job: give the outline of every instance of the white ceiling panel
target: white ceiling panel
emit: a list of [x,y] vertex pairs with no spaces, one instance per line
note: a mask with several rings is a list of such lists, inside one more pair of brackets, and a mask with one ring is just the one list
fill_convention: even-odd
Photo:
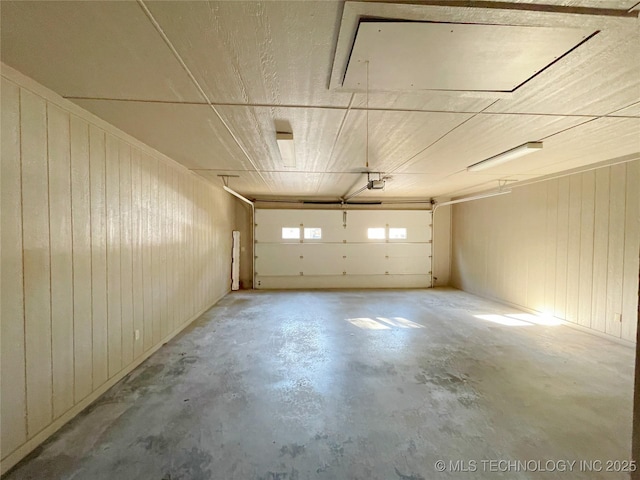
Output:
[[[634,0],[527,0],[507,2],[474,2],[482,7],[447,6],[442,2],[401,3],[322,1],[266,1],[70,2],[3,2],[1,24],[3,61],[218,184],[220,174],[232,174],[231,187],[252,197],[337,198],[364,186],[367,144],[370,171],[382,171],[391,175],[384,191],[363,191],[362,198],[422,198],[491,188],[499,178],[526,179],[640,153],[640,36],[638,19],[590,9],[605,8],[626,11]],[[537,29],[581,29],[600,32],[510,94],[419,92],[348,92],[333,88],[342,79],[358,21],[362,16],[380,19],[506,25]],[[469,174],[464,167],[524,143],[543,139],[543,151],[484,174]],[[292,131],[296,145],[296,168],[284,167],[275,142],[275,131]],[[214,103],[224,122],[205,102],[205,96]],[[366,142],[366,108],[369,104],[369,138]],[[177,51],[185,65],[184,69],[167,43]],[[458,55],[474,55],[471,47]],[[144,14],[147,7],[157,24]],[[548,41],[562,51],[567,47]]]
[[201,101],[202,98],[167,46],[163,43],[138,4],[134,2],[53,1],[49,2],[2,1],[1,48],[2,61],[64,96],[112,98],[123,99]]
[[182,105],[140,102],[125,102],[86,100],[75,100],[77,104],[125,131],[143,142],[160,151],[191,169],[208,168],[252,170],[252,166],[211,109],[205,105]]
[[444,174],[451,174],[465,169],[469,166],[527,142],[542,140],[549,135],[576,125],[587,120],[581,117],[563,117],[532,115],[493,115],[479,114],[465,123],[428,149],[422,152],[412,161],[402,166],[399,171],[417,173],[426,172],[438,172]]
[[429,194],[434,197],[453,197],[466,196],[478,192],[488,190],[498,190],[503,181],[507,180],[507,184],[514,183],[535,178],[535,175],[529,175],[523,174],[510,176],[506,180],[494,175],[472,175],[466,172],[460,172],[444,178],[429,187]]
[[379,22],[366,20],[360,22],[343,83],[344,88],[352,90],[396,91],[431,90],[460,91],[486,91],[511,92],[594,33],[592,28],[573,28],[421,22]]
[[605,115],[638,101],[640,93],[640,32],[637,19],[634,24],[626,22],[615,30],[603,31],[570,54],[560,60],[552,67],[534,78],[523,88],[516,91],[511,99],[501,99],[487,110],[495,112],[544,113],[565,114]]
[[[388,112],[384,111],[369,111],[369,136],[368,150],[369,170],[374,171],[390,172],[426,148],[454,128],[470,118],[473,114],[461,113]],[[350,111],[342,134],[338,140],[332,157],[328,165],[329,171],[363,171],[366,167],[367,111]]]
[[[621,116],[640,117],[640,101],[636,102],[636,103],[622,109],[616,111],[613,115],[616,116]],[[640,91],[639,96],[640,98]]]
[[477,94],[463,94],[451,92],[371,92],[367,93],[355,93],[352,104],[352,108],[365,108],[368,103],[370,109],[382,109],[402,111],[453,112],[479,112],[491,105],[497,99]]
[[601,118],[554,136],[545,141],[543,151],[539,154],[534,154],[523,158],[521,169],[531,174],[543,175],[559,172],[599,162],[632,154],[640,154],[640,118]]
[[220,102],[313,105],[347,105],[351,96],[345,93],[329,92],[327,86],[333,55],[334,46],[343,3],[338,1],[322,1],[256,2],[232,1],[210,2],[197,1],[193,2],[148,2],[147,6],[209,97],[211,101]]
[[[331,149],[339,130],[342,119],[347,111],[340,109],[325,109],[266,107],[251,107],[223,106],[217,108],[236,135],[245,140],[245,146],[259,167],[269,171],[278,170],[325,172],[327,164],[326,155]],[[296,157],[296,168],[284,167],[276,141],[276,131],[293,133]]]

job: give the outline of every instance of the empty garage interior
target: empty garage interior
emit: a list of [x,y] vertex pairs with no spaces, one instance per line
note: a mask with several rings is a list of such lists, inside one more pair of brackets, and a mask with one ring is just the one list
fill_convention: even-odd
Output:
[[640,460],[640,380],[636,379],[640,250],[640,7],[638,0],[385,1],[2,1],[1,6],[1,379],[0,454],[3,479],[282,479],[590,478],[637,479],[636,462]]

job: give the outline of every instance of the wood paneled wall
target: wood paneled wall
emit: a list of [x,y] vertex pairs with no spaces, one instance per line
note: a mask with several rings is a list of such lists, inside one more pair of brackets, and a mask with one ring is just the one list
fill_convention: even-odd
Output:
[[1,92],[2,175],[1,194],[1,444],[3,472],[229,291],[230,283],[231,243],[236,200],[171,160],[3,65]]
[[453,285],[463,290],[500,300],[554,316],[587,328],[632,342],[636,340],[640,243],[640,161],[633,161],[550,180],[514,189],[511,194],[455,205],[453,216],[453,252],[452,257]]

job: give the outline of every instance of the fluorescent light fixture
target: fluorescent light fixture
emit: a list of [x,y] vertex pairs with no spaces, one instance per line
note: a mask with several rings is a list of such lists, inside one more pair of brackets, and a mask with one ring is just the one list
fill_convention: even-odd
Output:
[[283,163],[284,167],[296,167],[296,162],[293,135],[292,133],[276,132],[276,139]]
[[480,171],[491,168],[510,161],[525,155],[539,151],[543,146],[543,142],[528,142],[524,144],[477,163],[468,167],[467,166],[467,171],[472,172]]

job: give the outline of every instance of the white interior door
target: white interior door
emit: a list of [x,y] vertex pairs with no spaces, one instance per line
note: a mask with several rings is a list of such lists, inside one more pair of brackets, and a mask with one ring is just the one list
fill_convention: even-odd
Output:
[[423,210],[283,210],[257,209],[256,214],[255,246],[256,258],[256,288],[413,288],[428,287],[431,282],[431,212]]

